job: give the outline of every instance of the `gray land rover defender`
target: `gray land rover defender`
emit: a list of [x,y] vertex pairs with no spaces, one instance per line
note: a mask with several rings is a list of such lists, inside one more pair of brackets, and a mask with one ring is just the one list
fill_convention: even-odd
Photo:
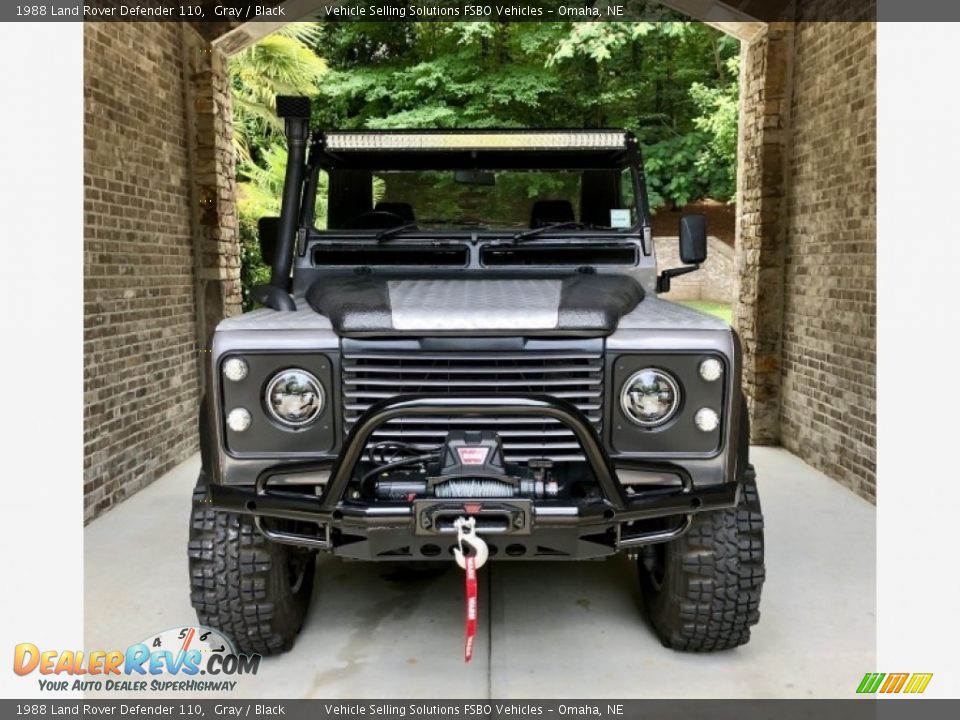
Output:
[[192,601],[201,623],[224,631],[243,652],[276,653],[290,648],[304,620],[315,576],[317,551],[365,561],[453,562],[458,528],[467,520],[484,541],[491,561],[595,559],[622,553],[635,557],[640,586],[653,627],[666,647],[707,652],[745,644],[756,621],[764,576],[762,516],[748,450],[748,420],[740,385],[741,363],[738,337],[723,321],[660,298],[674,276],[695,270],[707,255],[704,217],[685,214],[679,224],[680,267],[657,270],[641,157],[632,134],[615,130],[309,131],[310,106],[306,98],[279,97],[276,108],[285,121],[288,157],[280,216],[260,221],[262,256],[272,267],[271,281],[253,291],[263,308],[221,321],[213,337],[206,394],[200,412],[202,468],[193,502],[189,547]]

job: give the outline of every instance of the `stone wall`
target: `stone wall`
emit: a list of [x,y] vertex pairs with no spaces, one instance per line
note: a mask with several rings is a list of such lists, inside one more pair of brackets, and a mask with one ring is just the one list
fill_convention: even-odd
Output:
[[792,101],[792,131],[788,165],[787,238],[785,253],[784,335],[782,353],[782,445],[866,498],[875,499],[875,410],[876,214],[875,24],[871,23],[802,23],[797,25]]
[[785,163],[789,126],[794,27],[792,23],[772,23],[761,39],[743,47],[741,59],[740,125],[739,130],[735,305],[733,323],[742,340],[744,364],[742,382],[751,418],[751,440],[759,444],[777,444],[780,438],[780,397],[785,224]]
[[189,420],[197,412],[198,384],[190,187],[182,60],[182,28],[176,23],[84,23],[85,122],[84,127],[84,179],[85,187],[84,482],[85,516],[88,520],[149,483],[196,450],[195,424]]
[[197,336],[205,347],[219,320],[242,311],[241,267],[238,221],[235,204],[235,156],[232,127],[232,110],[227,59],[222,53],[216,50],[189,24],[184,29],[184,72],[189,100],[186,110],[191,143],[193,214],[197,287],[197,296],[200,302]]
[[[729,304],[733,304],[735,279],[734,249],[712,235],[708,240],[707,261],[703,263],[698,271],[671,279],[671,291],[664,296],[671,300],[701,300]],[[679,256],[678,237],[663,236],[655,238],[655,248],[658,270],[682,265]]]

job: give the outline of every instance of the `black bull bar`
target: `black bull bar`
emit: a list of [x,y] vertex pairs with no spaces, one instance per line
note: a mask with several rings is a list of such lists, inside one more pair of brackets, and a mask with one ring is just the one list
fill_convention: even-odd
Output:
[[[376,558],[375,548],[342,553],[332,531],[339,531],[352,539],[367,538],[379,533],[380,540],[409,538],[418,531],[417,519],[410,503],[384,502],[373,504],[346,498],[347,489],[370,437],[378,427],[394,418],[439,415],[466,417],[513,416],[556,419],[573,431],[580,445],[604,499],[598,500],[529,502],[529,530],[538,536],[565,534],[591,540],[589,549],[575,540],[576,551],[564,555],[581,557],[598,556],[637,546],[674,539],[687,531],[695,513],[735,506],[739,495],[739,482],[728,482],[696,488],[685,469],[672,463],[621,462],[621,467],[672,474],[681,481],[679,487],[660,488],[629,495],[618,480],[617,469],[604,449],[594,428],[573,403],[544,395],[404,396],[389,398],[371,407],[353,426],[335,463],[285,461],[267,468],[258,477],[254,487],[211,484],[202,502],[215,509],[253,516],[259,530],[273,541],[309,546],[354,557]],[[329,479],[321,496],[268,487],[272,477],[315,471],[330,469]],[[268,528],[262,519],[269,518],[315,523],[323,532],[315,536]],[[621,530],[636,521],[678,517],[677,527],[634,535]],[[391,543],[380,542],[377,547],[384,548]]]

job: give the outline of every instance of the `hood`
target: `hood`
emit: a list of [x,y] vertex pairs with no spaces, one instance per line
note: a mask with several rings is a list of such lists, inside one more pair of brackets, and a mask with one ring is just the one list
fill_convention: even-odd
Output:
[[643,290],[633,278],[624,275],[578,274],[559,277],[386,277],[372,276],[317,279],[304,295],[311,308],[329,319],[336,333],[344,337],[364,337],[418,335],[491,335],[602,336],[613,332],[622,316],[635,308],[643,300]]

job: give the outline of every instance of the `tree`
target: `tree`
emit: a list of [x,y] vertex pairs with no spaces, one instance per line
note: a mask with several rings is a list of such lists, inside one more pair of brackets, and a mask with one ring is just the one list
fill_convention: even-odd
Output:
[[698,82],[691,85],[691,95],[702,113],[694,119],[695,126],[710,137],[709,145],[701,149],[697,162],[697,168],[705,177],[709,177],[714,196],[723,199],[733,199],[736,191],[736,162],[738,138],[739,102],[739,57],[735,56],[726,61],[730,79],[727,83],[711,87]]

